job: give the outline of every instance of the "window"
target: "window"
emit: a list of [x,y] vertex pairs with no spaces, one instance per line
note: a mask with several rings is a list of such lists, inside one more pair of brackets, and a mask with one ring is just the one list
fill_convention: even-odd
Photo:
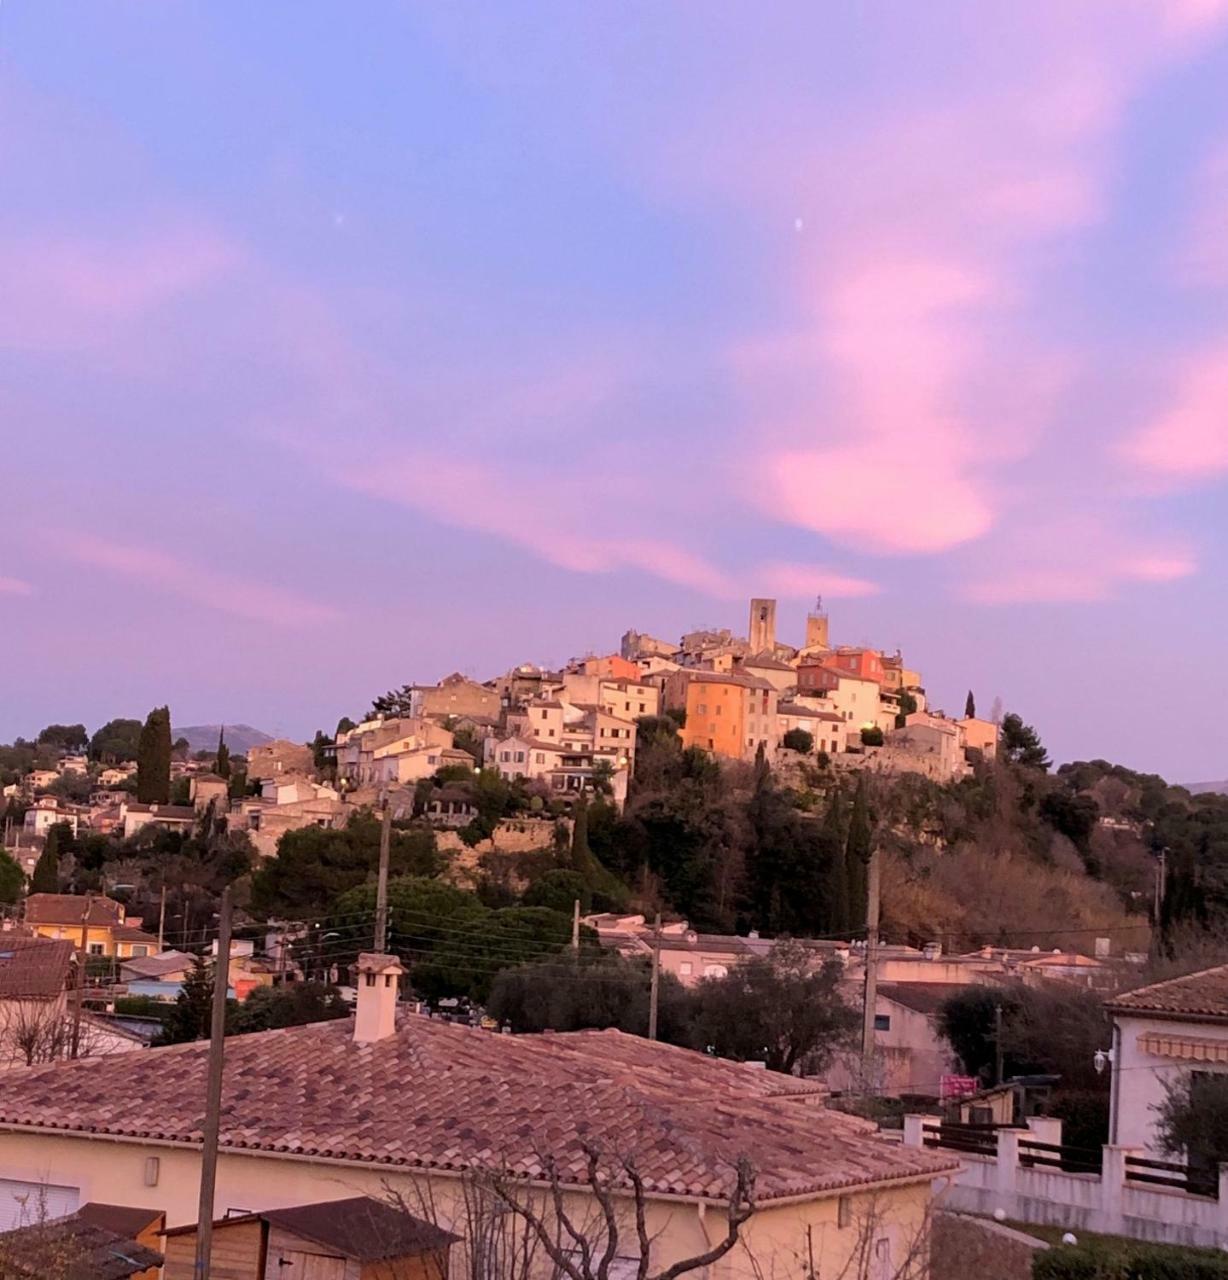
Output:
[[646,709],[646,704],[643,702],[639,702],[639,712],[644,713]]
[[874,1031],[890,1031],[891,1027],[891,1020],[890,1015],[884,1014],[875,1014],[874,1021]]
[[104,954],[104,945],[100,942],[92,942],[88,944],[87,950],[90,955],[100,956]]
[[843,1229],[851,1225],[853,1220],[852,1201],[849,1195],[839,1196],[837,1208],[838,1228]]
[[556,732],[554,728],[550,728],[548,731],[548,737],[553,738],[556,736]]
[[429,765],[436,765],[438,757],[436,755],[432,755],[428,754],[427,761]]
[[725,965],[717,963],[706,963],[704,966],[704,976],[708,977],[723,978],[727,976],[728,971]]
[[144,944],[134,944],[131,950],[132,957],[143,957],[149,955],[149,947]]
[[500,760],[505,763],[510,761],[511,755],[509,751],[505,750],[500,753]]
[[679,971],[681,976],[691,976],[693,972],[693,964],[689,961],[682,961],[679,966]]
[[545,754],[541,752],[535,753],[535,763],[542,766],[545,762]]
[[524,751],[517,751],[515,754],[515,763],[524,763],[526,754]]

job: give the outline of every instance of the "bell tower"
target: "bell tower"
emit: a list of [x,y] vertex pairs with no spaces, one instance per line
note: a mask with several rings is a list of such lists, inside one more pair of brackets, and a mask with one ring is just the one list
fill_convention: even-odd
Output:
[[753,598],[750,603],[750,614],[748,634],[749,649],[752,653],[773,652],[776,644],[776,603],[775,599]]
[[805,650],[818,649],[826,650],[830,648],[829,639],[829,621],[827,613],[823,609],[821,596],[817,598],[815,608],[807,615],[804,646]]

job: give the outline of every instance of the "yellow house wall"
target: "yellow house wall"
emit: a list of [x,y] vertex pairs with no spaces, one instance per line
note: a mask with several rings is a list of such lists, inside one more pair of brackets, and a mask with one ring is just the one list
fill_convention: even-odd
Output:
[[[199,1154],[194,1150],[134,1142],[17,1132],[0,1132],[0,1177],[79,1187],[81,1200],[164,1210],[170,1227],[196,1220],[199,1185]],[[883,1189],[876,1197],[863,1193],[849,1197],[851,1224],[838,1226],[838,1197],[761,1208],[743,1229],[742,1242],[708,1272],[708,1280],[803,1280],[809,1251],[822,1261],[821,1275],[840,1275],[861,1234],[859,1224],[871,1217],[882,1218],[874,1234],[891,1238],[896,1252],[920,1230],[930,1195],[927,1182]],[[390,1190],[402,1195],[409,1210],[425,1216],[420,1207],[428,1196],[440,1224],[463,1230],[459,1179],[443,1177],[420,1179],[392,1170],[222,1152],[219,1162],[214,1216],[363,1195],[385,1198]],[[650,1201],[647,1216],[655,1269],[704,1250],[724,1236],[724,1212],[717,1205],[701,1211],[694,1203]],[[581,1223],[596,1210],[590,1196],[569,1192],[568,1211]],[[635,1239],[630,1202],[620,1239],[629,1243]],[[158,1158],[157,1185],[146,1185],[146,1160]]]

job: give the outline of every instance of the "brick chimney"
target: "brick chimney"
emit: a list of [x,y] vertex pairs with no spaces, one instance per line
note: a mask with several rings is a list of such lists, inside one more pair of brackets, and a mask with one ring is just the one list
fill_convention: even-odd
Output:
[[395,956],[376,953],[361,953],[356,965],[357,985],[357,1003],[354,1039],[356,1043],[365,1044],[381,1040],[395,1033],[395,1019],[398,991],[398,978],[406,972]]

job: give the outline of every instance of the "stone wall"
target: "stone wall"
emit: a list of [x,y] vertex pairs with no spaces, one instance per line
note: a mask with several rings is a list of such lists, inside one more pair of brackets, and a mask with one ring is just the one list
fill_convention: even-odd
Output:
[[1036,1252],[1047,1247],[1045,1242],[987,1219],[947,1212],[939,1212],[934,1215],[931,1242],[931,1280],[1031,1280],[1033,1259]]

